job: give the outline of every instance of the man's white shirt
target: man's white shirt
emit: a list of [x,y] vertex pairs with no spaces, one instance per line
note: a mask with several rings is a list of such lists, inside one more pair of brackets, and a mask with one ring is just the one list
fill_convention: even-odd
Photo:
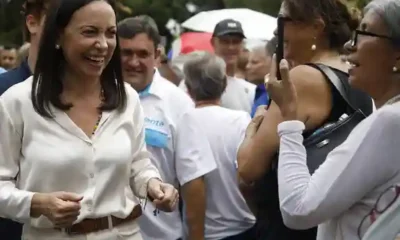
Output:
[[[179,188],[179,183],[177,179],[175,158],[176,156],[176,137],[179,118],[188,110],[194,108],[194,104],[190,97],[184,93],[177,87],[167,80],[162,77],[156,69],[151,85],[145,90],[139,94],[145,117],[145,138],[148,149],[152,153],[151,161],[159,170],[163,180]],[[183,233],[182,220],[178,207],[173,213],[166,213],[161,211],[157,211],[150,202],[144,209],[144,215],[139,220],[142,235],[144,240],[174,240],[182,237]]]

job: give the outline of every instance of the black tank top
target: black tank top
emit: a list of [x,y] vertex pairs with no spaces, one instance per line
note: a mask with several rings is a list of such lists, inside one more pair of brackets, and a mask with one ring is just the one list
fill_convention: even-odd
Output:
[[[278,191],[277,167],[273,167],[270,171],[265,174],[262,179],[261,179],[255,183],[255,192],[257,195],[256,203],[257,207],[257,240],[293,240],[297,239],[308,240],[316,240],[317,227],[307,230],[293,230],[288,228],[284,225],[280,210]],[[362,110],[366,116],[370,115],[373,110],[371,98],[366,94],[360,91],[351,88],[348,82],[348,74],[337,69],[331,68],[342,81],[346,90],[349,94],[350,101],[354,100],[355,108],[358,108]],[[345,113],[349,113],[347,104],[340,94],[329,80],[327,79],[331,87],[332,105],[330,114],[324,123],[336,121]],[[303,134],[305,138],[314,131],[309,131]],[[278,164],[272,164],[276,166]]]

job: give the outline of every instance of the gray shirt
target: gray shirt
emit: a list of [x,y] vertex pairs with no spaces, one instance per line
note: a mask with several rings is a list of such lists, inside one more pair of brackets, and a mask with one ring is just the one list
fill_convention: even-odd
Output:
[[[375,112],[357,126],[351,133],[346,141],[330,153],[325,161],[311,177],[306,164],[307,159],[306,150],[302,144],[303,140],[302,133],[305,127],[303,123],[298,121],[290,121],[279,124],[278,132],[281,137],[278,173],[280,206],[285,224],[289,227],[295,229],[307,229],[318,225],[318,240],[358,239],[357,231],[364,217],[368,215],[380,196],[387,188],[400,182],[400,149],[398,142],[400,135],[400,102],[392,105],[386,105]],[[388,205],[394,195],[388,194],[380,200],[381,205]]]

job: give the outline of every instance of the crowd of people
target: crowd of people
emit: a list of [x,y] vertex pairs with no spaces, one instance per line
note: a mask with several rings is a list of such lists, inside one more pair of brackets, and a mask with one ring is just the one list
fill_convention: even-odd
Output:
[[[340,0],[319,0],[319,5],[312,1],[283,0],[279,16],[285,22],[283,39],[274,38],[251,49],[244,49],[245,32],[240,22],[233,19],[224,19],[215,26],[211,41],[214,53],[199,51],[187,54],[181,67],[166,58],[157,25],[150,16],[136,16],[117,21],[114,0],[25,0],[23,7],[26,43],[22,47],[4,46],[0,51],[0,151],[0,237],[9,240],[25,239],[34,240],[67,239],[90,240],[281,240],[304,239],[312,240],[395,239],[400,230],[399,224],[389,224],[395,214],[387,214],[397,208],[400,182],[400,165],[396,164],[400,151],[396,144],[400,113],[400,2],[396,0],[372,0],[364,10],[362,16],[354,16]],[[274,54],[278,41],[284,42],[284,59],[278,63]]]

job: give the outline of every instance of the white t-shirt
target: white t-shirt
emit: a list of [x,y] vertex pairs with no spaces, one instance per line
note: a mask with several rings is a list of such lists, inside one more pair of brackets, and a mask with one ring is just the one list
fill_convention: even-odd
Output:
[[[253,105],[255,96],[256,85],[248,82],[242,79],[233,77],[228,77],[227,87],[221,98],[221,106],[230,109],[235,110],[239,110],[244,111],[250,114],[252,110]],[[186,92],[187,92],[187,88],[183,80],[178,86]]]
[[[151,159],[153,164],[158,168],[163,180],[174,185],[177,189],[179,186],[175,169],[176,141],[176,137],[178,126],[178,121],[184,112],[194,107],[193,101],[177,87],[167,80],[161,77],[156,70],[152,83],[149,88],[139,93],[141,104],[144,110],[145,119],[144,123],[145,131],[145,138],[148,150],[152,155]],[[144,209],[143,215],[139,220],[142,235],[144,240],[174,240],[182,237],[183,232],[182,221],[178,207],[173,213],[168,213],[156,210],[150,202]]]
[[[215,171],[203,171],[206,183],[206,197],[207,201],[205,225],[205,240],[215,240],[239,234],[251,228],[255,223],[255,218],[248,207],[238,187],[238,182],[236,166],[237,152],[240,144],[244,137],[245,131],[251,119],[248,113],[232,110],[217,106],[208,106],[210,107],[197,108],[188,112],[180,126],[181,129],[196,129],[206,135],[207,141],[201,142],[197,139],[197,135],[193,135],[189,132],[184,133],[184,139],[196,139],[197,143],[208,147],[191,146],[192,142],[186,143],[187,151],[195,152],[201,156],[205,157],[204,162],[201,166],[205,168],[213,164],[217,165]],[[177,161],[177,169],[179,165],[182,177],[191,172],[192,170],[191,166],[181,166]],[[196,167],[200,166],[199,162]]]

